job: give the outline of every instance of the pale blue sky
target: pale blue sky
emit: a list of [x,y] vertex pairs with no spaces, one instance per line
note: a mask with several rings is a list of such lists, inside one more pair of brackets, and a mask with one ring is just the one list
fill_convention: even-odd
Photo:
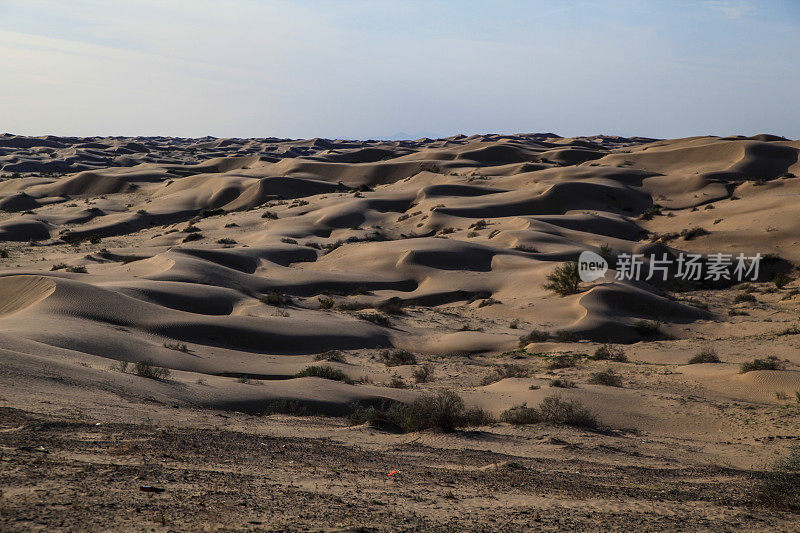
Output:
[[800,139],[800,1],[717,0],[495,1],[356,0],[352,1],[268,0],[0,0],[0,131],[34,135],[132,135],[381,138],[398,132],[465,133],[555,132],[563,136],[609,134],[663,137],[772,133]]

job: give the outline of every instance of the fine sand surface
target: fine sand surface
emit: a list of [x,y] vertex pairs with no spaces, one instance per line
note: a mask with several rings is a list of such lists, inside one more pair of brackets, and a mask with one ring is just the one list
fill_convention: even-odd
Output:
[[[382,142],[333,140],[25,137],[0,135],[0,530],[70,529],[111,530],[338,530],[705,529],[794,530],[800,516],[754,503],[752,493],[762,471],[800,439],[800,284],[795,267],[800,261],[800,142],[769,135],[662,140],[600,136],[565,139],[549,133]],[[495,416],[517,405],[536,406],[549,395],[580,402],[596,413],[603,429],[497,423],[448,434],[425,432],[400,434],[367,425],[348,426],[346,416],[357,405],[388,405],[447,388]],[[689,284],[597,280],[564,297],[544,288],[548,274],[586,249],[615,259],[619,254],[723,253],[767,256],[754,282]],[[629,361],[600,361],[587,358],[606,342],[617,343]],[[341,370],[352,383],[296,374],[319,364]],[[417,363],[389,367],[380,360],[382,350],[412,351]],[[740,373],[742,362],[777,356],[782,368]],[[171,371],[166,379],[143,378],[132,369],[142,361]],[[621,377],[621,387],[589,383],[592,374],[611,368]],[[722,363],[685,364],[703,348],[715,350]],[[484,380],[505,365],[517,365],[515,377]],[[434,370],[431,381],[415,384],[414,373],[427,364]],[[149,484],[166,490],[158,495],[139,490]],[[303,416],[264,413],[277,407]],[[532,330],[547,334],[521,343]],[[572,365],[552,364],[566,354]],[[556,377],[575,385],[557,387]]]

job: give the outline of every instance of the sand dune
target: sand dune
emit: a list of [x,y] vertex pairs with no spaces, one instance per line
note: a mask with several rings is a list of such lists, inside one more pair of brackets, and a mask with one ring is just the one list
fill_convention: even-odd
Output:
[[[730,289],[710,295],[711,284],[683,287],[684,294],[668,284],[621,280],[584,283],[577,294],[562,297],[543,287],[553,268],[587,250],[612,254],[702,252],[773,254],[772,260],[798,261],[800,231],[794,215],[800,143],[771,136],[663,140],[613,137],[561,138],[552,134],[520,134],[383,142],[338,140],[0,137],[0,239],[6,257],[0,258],[0,330],[7,363],[24,374],[50,358],[65,374],[80,373],[76,386],[129,393],[141,384],[140,397],[254,412],[271,399],[295,400],[340,413],[354,400],[412,398],[419,392],[375,386],[395,376],[410,382],[413,367],[387,368],[373,358],[378,349],[404,348],[424,358],[455,357],[449,378],[468,388],[478,383],[470,365],[491,368],[491,362],[455,363],[463,357],[510,357],[522,336],[534,330],[546,331],[550,338],[523,342],[530,353],[591,352],[599,342],[627,343],[649,363],[675,364],[683,355],[651,353],[651,342],[686,343],[715,331],[761,332],[767,303],[749,315],[728,315]],[[798,380],[790,374],[734,376],[688,368],[677,374],[712,391],[751,389],[790,392]],[[291,379],[329,350],[346,350],[349,363],[330,363],[361,384],[352,385],[313,378]],[[538,401],[525,380],[482,389],[480,401],[496,411],[513,401]],[[152,383],[108,369],[113,363],[145,361],[173,370],[173,384]],[[592,386],[577,395],[593,405],[624,405],[632,391]],[[657,399],[649,397],[647,406],[636,412],[651,430],[658,427]],[[658,341],[636,328],[642,321],[656,323],[672,341]],[[696,226],[707,231],[692,239],[680,233]],[[236,377],[259,380],[260,387],[236,382]],[[684,419],[678,416],[662,429],[667,433]],[[765,287],[777,269],[758,280]]]

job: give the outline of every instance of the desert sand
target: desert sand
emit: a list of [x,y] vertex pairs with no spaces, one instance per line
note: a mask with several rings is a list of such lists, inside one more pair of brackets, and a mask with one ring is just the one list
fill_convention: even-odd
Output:
[[[800,142],[770,135],[658,139],[603,136],[563,138],[553,134],[484,135],[388,142],[338,140],[24,137],[5,134],[0,139],[0,527],[9,531],[73,529],[108,530],[565,530],[629,529],[678,530],[796,530],[799,516],[792,509],[761,506],[752,498],[763,472],[800,440],[800,288],[795,267],[800,261]],[[563,296],[545,288],[548,274],[587,249],[614,259],[622,254],[760,254],[766,257],[758,279],[744,283],[673,283],[599,279]],[[403,433],[368,423],[351,426],[347,417],[358,406],[403,404],[447,388],[498,420],[446,434],[429,430]],[[596,414],[599,428],[500,422],[503,411],[524,404],[532,408],[553,395],[581,403]],[[347,380],[297,375],[314,365],[340,370]],[[777,368],[742,372],[742,362],[777,357]],[[590,357],[606,343],[625,353],[618,361]],[[610,368],[620,377],[615,386],[593,383],[592,375]],[[715,351],[721,363],[686,364],[703,349]],[[413,353],[411,364],[387,365],[382,353]],[[136,374],[143,361],[170,374],[154,378]]]

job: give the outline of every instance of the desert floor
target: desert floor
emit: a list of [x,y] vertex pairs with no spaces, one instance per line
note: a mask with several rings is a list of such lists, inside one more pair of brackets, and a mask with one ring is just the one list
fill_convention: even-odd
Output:
[[[756,497],[771,464],[800,443],[800,287],[795,266],[799,261],[800,142],[769,136],[663,140],[599,136],[564,139],[551,134],[477,136],[390,142],[334,140],[0,137],[0,530],[59,530],[628,530],[797,530],[800,517],[791,502],[769,507]],[[661,283],[601,278],[563,296],[545,288],[548,275],[586,249],[604,255],[613,266],[622,254],[726,253],[766,256],[758,279],[742,283],[669,281]],[[446,388],[496,420],[446,433],[428,430],[404,432],[376,423],[353,424],[349,414],[362,407],[408,404]],[[580,403],[597,415],[598,427],[500,421],[512,406],[536,407],[551,396]],[[606,343],[623,356],[607,361],[592,357]],[[716,353],[721,362],[688,364],[702,350]],[[742,372],[742,365],[759,358],[770,368]],[[596,374],[611,369],[617,383],[598,384]],[[322,366],[333,379],[301,375]]]

